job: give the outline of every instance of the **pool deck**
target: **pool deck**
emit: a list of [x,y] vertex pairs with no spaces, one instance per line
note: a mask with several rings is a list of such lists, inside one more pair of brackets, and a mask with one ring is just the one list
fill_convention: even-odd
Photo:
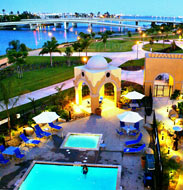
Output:
[[[102,117],[94,115],[81,119],[61,124],[63,128],[63,132],[59,132],[53,135],[51,139],[44,139],[42,144],[38,147],[30,148],[22,147],[22,149],[26,150],[26,156],[22,163],[16,163],[12,160],[10,164],[6,166],[1,168],[0,178],[1,178],[0,188],[13,188],[16,183],[16,186],[23,175],[27,170],[33,160],[49,161],[58,162],[73,162],[97,164],[117,165],[121,165],[121,180],[120,184],[123,190],[127,190],[131,189],[136,190],[144,190],[143,180],[143,176],[144,172],[141,166],[141,153],[135,154],[124,154],[123,150],[125,146],[123,142],[137,138],[135,137],[130,137],[126,135],[119,137],[116,133],[115,129],[120,127],[120,123],[116,115],[128,110],[124,110],[116,108],[111,110],[102,113]],[[103,134],[103,139],[107,147],[103,150],[97,151],[85,151],[71,150],[68,152],[65,150],[61,150],[60,146],[63,141],[62,137],[66,135],[68,132],[79,133],[92,133]],[[149,134],[143,126],[144,121],[140,121],[140,129],[143,134],[143,138],[141,143],[145,143],[149,147],[150,138]],[[144,111],[143,109],[138,112],[144,117]],[[7,180],[10,182],[7,184]]]

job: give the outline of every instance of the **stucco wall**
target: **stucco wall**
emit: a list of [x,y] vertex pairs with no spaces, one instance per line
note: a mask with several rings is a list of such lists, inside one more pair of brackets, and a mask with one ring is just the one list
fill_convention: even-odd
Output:
[[173,77],[173,92],[176,88],[177,89],[181,90],[181,87],[183,79],[183,55],[181,54],[159,54],[155,53],[157,54],[147,54],[145,60],[145,75],[144,79],[145,91],[145,95],[148,95],[149,93],[149,87],[151,86],[153,92],[154,88],[153,90],[154,81],[157,76],[162,73],[167,73]]

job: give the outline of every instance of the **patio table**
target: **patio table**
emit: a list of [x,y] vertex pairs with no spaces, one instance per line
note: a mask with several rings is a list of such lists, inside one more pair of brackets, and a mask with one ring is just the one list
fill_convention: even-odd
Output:
[[125,130],[128,135],[130,131],[133,131],[137,129],[133,127],[135,126],[125,126],[121,128]]
[[131,103],[129,104],[131,108],[134,107],[135,108],[139,108],[139,104],[137,103]]
[[174,126],[173,129],[174,131],[178,131],[179,132],[183,130],[180,126]]
[[17,147],[15,147],[11,146],[7,148],[1,153],[12,156],[16,153],[14,151],[19,148]]

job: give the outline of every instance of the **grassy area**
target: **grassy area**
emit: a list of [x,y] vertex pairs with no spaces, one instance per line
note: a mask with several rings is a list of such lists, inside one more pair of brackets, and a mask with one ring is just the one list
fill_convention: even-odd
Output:
[[[134,42],[131,40],[126,41],[118,40],[108,40],[106,44],[106,49],[104,49],[104,43],[100,41],[101,42],[94,42],[89,46],[87,51],[90,52],[122,52],[131,51],[132,49],[133,44],[134,46]],[[65,51],[65,48],[63,48],[59,49],[63,52]],[[73,48],[72,50],[74,51]]]
[[88,51],[91,52],[104,52],[102,51],[109,52],[122,52],[131,51],[132,49],[132,45],[133,47],[134,43],[133,41],[129,41],[115,40],[108,40],[106,44],[106,49],[104,49],[104,44],[103,42],[99,42],[93,43],[89,46]]
[[143,49],[147,51],[150,51],[151,46],[152,47],[152,51],[155,52],[162,51],[164,49],[171,47],[171,44],[164,44],[164,45],[160,43],[154,43],[152,46],[149,44],[144,45]]
[[0,55],[0,59],[6,58],[6,55]]
[[[68,67],[67,64],[63,64],[62,66],[49,68],[40,69],[27,72],[24,72],[24,75],[22,79],[18,79],[16,74],[12,76],[2,80],[0,80],[4,83],[8,85],[9,81],[13,81],[13,84],[14,90],[12,94],[12,97],[26,93],[46,87],[54,84],[59,83],[74,77],[74,67],[77,65],[81,65],[81,58],[79,57],[71,57],[71,61],[75,61],[75,65]],[[50,64],[50,57],[46,57],[44,56],[42,57],[34,56],[32,57],[27,57],[26,62],[28,64],[38,64],[45,63]],[[53,57],[54,62],[58,62],[65,63],[66,61],[66,57]],[[112,59],[106,58],[109,63]],[[0,100],[2,99],[2,95],[0,91]]]
[[120,68],[124,67],[135,66],[144,66],[145,58],[141,58],[143,59],[133,60],[131,60],[126,62],[120,66]]
[[[21,113],[23,111],[24,113],[28,112],[33,109],[33,106],[31,102],[14,108],[13,109],[11,112],[12,113]],[[49,105],[51,103],[50,96],[46,96],[48,97],[45,97],[35,101],[35,106],[38,110],[38,106],[39,107],[43,105],[46,106],[44,105]],[[71,95],[72,93],[72,96],[70,96],[71,100],[73,96],[74,98],[74,88],[70,88],[70,89],[65,90],[62,92],[68,95]],[[0,113],[0,119],[3,119],[7,117],[7,115],[5,111],[1,112]]]

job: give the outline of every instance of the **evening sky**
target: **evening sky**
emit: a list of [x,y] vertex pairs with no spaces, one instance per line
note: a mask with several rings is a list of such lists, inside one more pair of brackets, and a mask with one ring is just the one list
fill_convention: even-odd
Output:
[[102,14],[107,11],[111,13],[121,13],[131,15],[137,15],[170,16],[183,16],[182,8],[183,4],[183,0],[89,0],[33,0],[0,0],[0,11],[2,14],[2,9],[5,9],[8,14],[11,11],[19,11],[21,12],[26,10],[33,12],[47,12],[52,13],[59,12],[63,12],[67,13],[72,12],[72,13],[77,12],[83,13],[84,12],[88,13],[92,12],[97,13],[99,10]]

